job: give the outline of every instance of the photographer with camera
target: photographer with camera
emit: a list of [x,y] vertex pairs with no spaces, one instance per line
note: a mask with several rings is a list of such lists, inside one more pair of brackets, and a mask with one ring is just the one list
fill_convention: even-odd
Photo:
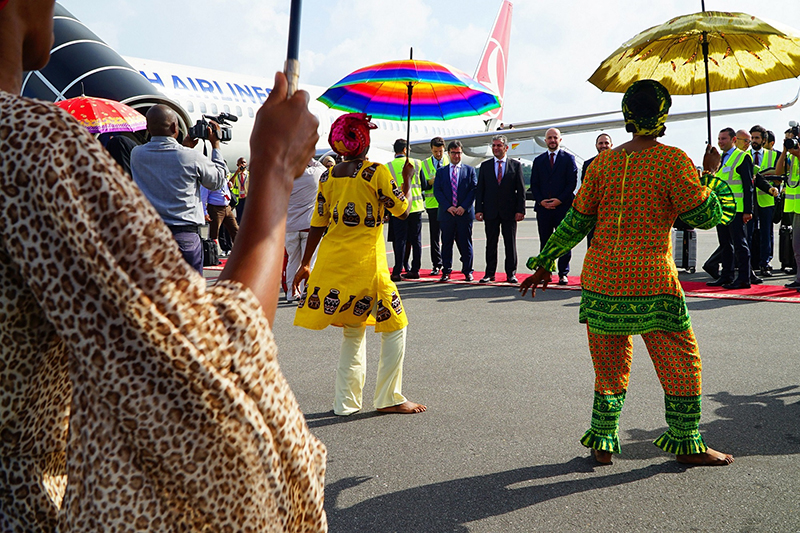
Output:
[[[776,163],[776,175],[787,174],[784,205],[784,214],[791,216],[793,232],[792,241],[793,251],[796,263],[800,264],[800,226],[800,142],[800,126],[793,122],[790,129],[786,133],[786,137],[783,143],[783,149]],[[785,286],[800,290],[800,269],[795,269],[795,280]]]
[[[195,125],[180,145],[177,140],[179,134],[178,119],[174,111],[165,105],[155,105],[146,113],[147,129],[151,136],[150,142],[134,149],[131,154],[131,167],[133,179],[171,231],[186,261],[202,275],[203,269],[203,250],[198,228],[205,223],[201,194],[201,185],[212,191],[222,188],[227,179],[227,165],[220,151],[220,129],[216,122],[210,121],[201,133]],[[210,141],[212,148],[211,159],[193,149],[197,144],[201,134]]]

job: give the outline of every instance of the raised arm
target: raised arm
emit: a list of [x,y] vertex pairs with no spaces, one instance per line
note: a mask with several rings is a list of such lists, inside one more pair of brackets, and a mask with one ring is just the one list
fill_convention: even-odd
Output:
[[288,202],[294,179],[302,174],[314,151],[318,136],[317,131],[318,121],[308,110],[309,95],[304,91],[298,91],[287,100],[287,82],[284,73],[277,72],[272,92],[258,113],[250,141],[251,156],[248,207],[245,211],[236,245],[220,277],[224,279],[237,281],[250,288],[260,302],[271,326],[277,305],[284,250],[284,239]]

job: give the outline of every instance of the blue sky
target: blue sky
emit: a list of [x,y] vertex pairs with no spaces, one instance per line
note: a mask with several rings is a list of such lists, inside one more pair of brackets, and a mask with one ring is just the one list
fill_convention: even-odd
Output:
[[[504,122],[536,120],[619,109],[621,94],[603,93],[586,81],[599,64],[624,42],[641,31],[679,15],[700,11],[700,0],[663,0],[658,2],[573,0],[562,3],[518,0],[514,4]],[[274,71],[282,69],[286,52],[289,0],[61,0],[63,5],[123,55],[272,77]],[[409,47],[414,47],[414,57],[447,63],[472,75],[500,4],[499,0],[465,0],[450,3],[427,0],[306,0],[303,4],[303,27],[301,41],[301,83],[327,86],[361,66],[408,56]],[[711,93],[712,107],[720,108],[783,103],[793,99],[800,88],[800,80],[794,79],[748,89]],[[800,32],[800,5],[790,0],[751,2],[731,0],[706,0],[707,10],[739,11],[778,21]],[[787,129],[789,120],[800,120],[800,104],[785,111],[724,117],[711,121],[714,133],[725,126],[747,129],[757,122],[778,133]],[[669,126],[664,142],[683,148],[697,163],[701,161],[706,133],[704,120]],[[584,157],[593,156],[595,133],[565,136],[565,144]],[[673,98],[673,112],[705,109],[705,96],[681,96]],[[629,137],[622,130],[610,131],[618,145]]]

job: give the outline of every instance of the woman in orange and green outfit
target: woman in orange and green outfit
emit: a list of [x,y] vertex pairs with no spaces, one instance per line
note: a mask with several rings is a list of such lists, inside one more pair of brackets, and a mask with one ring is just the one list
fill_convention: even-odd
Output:
[[712,148],[706,152],[703,185],[689,157],[680,149],[660,144],[656,139],[663,134],[671,100],[666,88],[651,79],[635,82],[625,94],[622,104],[627,130],[634,134],[631,141],[598,155],[589,168],[571,209],[538,257],[529,258],[527,266],[537,271],[520,286],[523,295],[541,283],[545,289],[557,258],[579,243],[593,227],[596,232],[584,261],[581,278],[582,290],[580,321],[587,324],[590,350],[595,370],[595,392],[591,426],[581,440],[601,463],[610,463],[612,453],[620,453],[618,423],[629,380],[632,352],[632,335],[642,335],[665,393],[667,431],[654,442],[660,449],[675,454],[679,462],[704,465],[728,465],[734,458],[706,447],[699,430],[701,395],[701,360],[672,255],[670,233],[676,217],[697,228],[708,229],[730,217],[733,198],[727,185],[710,175],[719,163],[719,154]]

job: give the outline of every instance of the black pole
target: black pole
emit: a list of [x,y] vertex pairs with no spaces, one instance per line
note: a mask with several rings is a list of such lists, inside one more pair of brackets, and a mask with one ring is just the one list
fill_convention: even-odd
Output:
[[299,81],[299,45],[301,18],[301,0],[292,0],[290,12],[290,21],[288,43],[287,58],[284,71],[287,77],[289,85],[288,96],[290,96],[297,90]]
[[[407,136],[406,157],[408,162],[410,150],[410,132],[411,112],[411,108],[413,88],[413,84],[410,80],[407,85],[408,95],[407,120]],[[410,59],[413,60],[413,46],[410,50]]]
[[708,145],[712,144],[711,119],[710,89],[709,70],[708,66],[709,44],[707,40],[708,38],[707,32],[703,32],[703,41],[702,46],[704,58],[705,72],[706,97],[707,109],[707,123]]
[[[710,89],[710,83],[708,65],[709,46],[708,39],[708,34],[704,30],[703,35],[702,48],[704,57],[705,77],[706,92],[707,112],[707,126],[708,144],[712,145],[711,118]],[[702,12],[705,13],[705,7],[704,0],[701,0],[701,4]]]

